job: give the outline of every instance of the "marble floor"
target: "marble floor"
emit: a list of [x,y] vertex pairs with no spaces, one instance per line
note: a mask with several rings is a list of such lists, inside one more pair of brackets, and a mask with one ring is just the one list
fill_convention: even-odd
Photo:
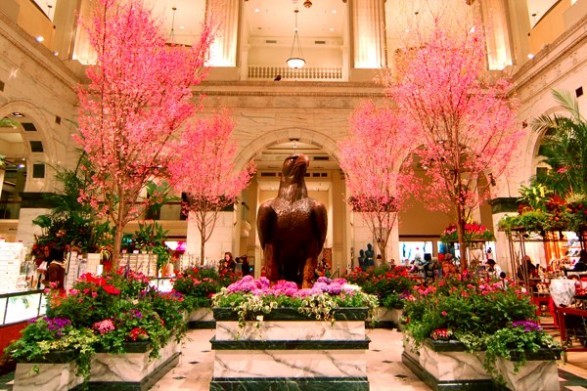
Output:
[[[370,382],[370,391],[416,391],[431,390],[401,363],[402,343],[402,334],[395,330],[376,329],[366,331],[372,341],[367,356],[368,377]],[[153,386],[150,390],[167,391],[183,390],[198,391],[208,391],[212,374],[214,354],[209,341],[214,334],[214,330],[190,330],[182,347],[182,354],[179,365],[169,372]],[[573,352],[566,355],[566,362],[559,361],[560,391],[587,391],[587,352]],[[11,390],[13,381],[13,373],[0,377],[0,391]]]
[[[402,343],[402,334],[395,330],[376,329],[367,331],[371,342],[367,358],[368,377],[370,384],[370,391],[410,391],[431,390],[421,381],[401,363]],[[212,373],[214,352],[211,350],[209,340],[214,335],[214,330],[191,330],[182,350],[183,354],[179,365],[168,373],[151,388],[159,391],[177,390],[208,391]],[[586,353],[568,353],[567,358],[567,364],[559,363],[561,386],[561,391],[587,391],[587,369],[581,367],[585,367]]]

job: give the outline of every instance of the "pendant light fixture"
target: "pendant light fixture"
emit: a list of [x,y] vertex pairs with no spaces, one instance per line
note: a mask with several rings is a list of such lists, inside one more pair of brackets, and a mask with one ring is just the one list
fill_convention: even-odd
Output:
[[301,68],[305,65],[305,61],[302,53],[301,46],[298,33],[298,16],[299,10],[297,9],[294,11],[295,15],[295,23],[294,34],[291,51],[290,50],[290,55],[286,62],[290,68],[297,69]]

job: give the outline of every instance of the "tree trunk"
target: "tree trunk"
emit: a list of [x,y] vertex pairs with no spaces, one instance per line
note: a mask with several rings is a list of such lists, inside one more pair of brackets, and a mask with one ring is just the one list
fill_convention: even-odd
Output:
[[115,228],[114,241],[112,253],[112,271],[118,270],[120,264],[121,248],[123,232],[124,226],[117,224]]
[[460,272],[462,273],[468,269],[468,264],[466,254],[467,249],[465,239],[465,223],[464,212],[460,204],[457,208],[457,234],[460,252]]
[[204,266],[205,254],[205,244],[207,240],[206,237],[206,232],[205,221],[202,221],[202,222],[199,227],[201,239],[200,260],[200,264]]

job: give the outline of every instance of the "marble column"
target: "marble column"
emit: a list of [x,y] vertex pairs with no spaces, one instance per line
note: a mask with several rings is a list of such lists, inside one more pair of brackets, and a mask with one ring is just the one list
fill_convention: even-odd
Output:
[[528,36],[531,30],[528,12],[527,1],[511,0],[507,1],[508,8],[507,12],[509,17],[509,29],[512,46],[512,60],[515,67],[518,68],[528,61],[528,55],[531,51],[530,44]]
[[501,70],[508,66],[512,65],[511,45],[507,17],[507,0],[485,0],[482,4],[482,14],[484,23],[488,56],[488,64],[490,70]]
[[237,59],[237,50],[238,32],[240,8],[240,2],[237,0],[208,0],[206,6],[206,18],[208,22],[219,23],[218,34],[211,46],[210,51],[210,57],[208,65],[215,67],[235,67]]
[[54,45],[58,58],[62,60],[68,60],[72,59],[75,38],[78,25],[78,17],[80,10],[82,0],[60,0],[55,3],[54,25],[56,26],[55,30]]
[[353,57],[353,68],[378,69],[386,67],[385,44],[385,0],[349,0],[353,43],[352,51]]

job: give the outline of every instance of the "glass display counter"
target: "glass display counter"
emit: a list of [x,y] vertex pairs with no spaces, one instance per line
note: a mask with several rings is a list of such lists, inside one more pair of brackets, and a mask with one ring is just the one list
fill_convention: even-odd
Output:
[[0,294],[0,326],[16,323],[29,320],[45,314],[46,310],[46,299],[43,290],[32,290],[30,291],[26,291],[11,293]]

